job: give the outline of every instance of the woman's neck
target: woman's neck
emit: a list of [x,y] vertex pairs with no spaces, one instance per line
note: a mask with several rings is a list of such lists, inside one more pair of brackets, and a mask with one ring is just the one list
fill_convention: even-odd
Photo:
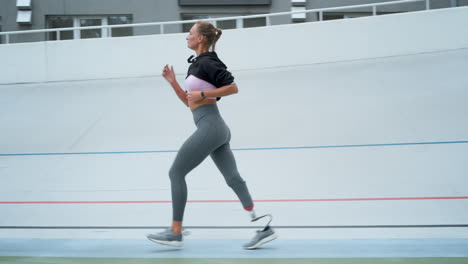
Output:
[[199,48],[195,50],[197,56],[199,56],[201,54],[209,51],[207,48],[203,47],[199,47]]

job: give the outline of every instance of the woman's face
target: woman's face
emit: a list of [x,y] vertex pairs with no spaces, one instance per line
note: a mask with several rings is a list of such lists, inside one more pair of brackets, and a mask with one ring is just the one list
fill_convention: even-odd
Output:
[[197,24],[193,25],[189,32],[188,36],[186,37],[188,49],[189,48],[193,50],[197,49],[197,48],[202,42],[203,36],[199,35],[197,28]]

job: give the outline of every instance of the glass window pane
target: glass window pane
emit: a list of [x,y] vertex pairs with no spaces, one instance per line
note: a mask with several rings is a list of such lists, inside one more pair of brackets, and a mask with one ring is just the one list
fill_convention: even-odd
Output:
[[[207,19],[211,18],[211,17],[207,15],[193,14],[182,14],[182,20],[200,20]],[[184,23],[182,26],[183,33],[184,32],[189,32],[191,28],[194,24],[195,23]]]
[[217,23],[217,27],[223,29],[235,29],[236,27],[236,20],[226,20],[222,21],[218,21]]
[[[133,23],[132,21],[132,17],[130,16],[109,16],[108,19],[108,25],[112,25],[129,24]],[[113,28],[112,31],[112,37],[132,36],[133,36],[133,28],[131,27],[127,27],[123,28]]]
[[[73,27],[73,17],[61,16],[57,16],[53,17],[47,17],[47,27],[50,28],[64,28]],[[74,39],[73,38],[73,31],[61,31],[60,34],[60,40]],[[50,32],[48,35],[48,39],[51,40],[57,40],[57,32]]]
[[[101,33],[102,29],[90,29],[88,30],[81,30],[81,37],[82,39],[93,38],[99,38],[103,35]],[[87,18],[83,19],[80,19],[80,27],[99,26],[103,25],[102,24],[102,19],[96,19]]]
[[182,6],[198,6],[229,5],[271,5],[272,0],[179,0],[179,5]]
[[193,25],[193,23],[184,23],[183,25],[182,23],[182,28],[183,32],[189,32],[191,28]]
[[[215,15],[214,14],[210,15],[192,14],[182,14],[182,20],[206,20],[211,18],[215,18],[231,16],[238,16],[235,14],[223,15],[219,14]],[[249,19],[244,19],[244,27],[255,27],[266,26],[266,18],[253,18]],[[236,27],[236,20],[224,20],[222,21],[217,21],[217,27],[223,29],[235,29]],[[188,32],[193,25],[193,23],[185,23],[187,24],[183,24],[183,32]]]
[[323,13],[323,20],[328,20],[343,19],[344,17],[344,15],[343,14],[329,13]]
[[266,19],[265,17],[262,17],[258,18],[252,18],[244,19],[244,27],[246,28],[255,27],[259,27],[266,26]]
[[109,16],[108,19],[108,24],[111,25],[126,24],[130,24],[132,23],[131,19],[132,20],[130,16]]

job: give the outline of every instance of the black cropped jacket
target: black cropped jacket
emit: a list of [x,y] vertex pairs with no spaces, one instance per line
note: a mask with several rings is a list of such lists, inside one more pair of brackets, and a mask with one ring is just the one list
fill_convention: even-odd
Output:
[[[220,60],[215,52],[205,52],[196,57],[192,56],[187,61],[192,64],[189,66],[186,78],[191,75],[210,83],[217,88],[224,87],[222,86],[230,85],[234,83],[234,78],[231,73],[227,70],[227,66]],[[220,97],[217,97],[217,100],[220,100]]]

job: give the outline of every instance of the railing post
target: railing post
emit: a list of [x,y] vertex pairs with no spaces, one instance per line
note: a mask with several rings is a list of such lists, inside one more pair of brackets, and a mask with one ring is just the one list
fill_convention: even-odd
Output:
[[164,24],[160,24],[160,34],[164,34]]
[[271,23],[270,16],[266,16],[266,26],[271,26]]
[[238,18],[236,21],[236,28],[239,29],[244,27],[243,22],[243,18]]
[[212,20],[213,23],[212,23],[215,28],[217,27],[217,21],[216,20]]
[[377,6],[374,5],[373,8],[373,16],[376,16],[377,14]]
[[426,0],[426,10],[429,10],[430,8],[430,0]]
[[61,31],[59,30],[57,30],[57,40],[61,40]]
[[73,39],[80,39],[81,37],[81,30],[76,29],[74,30],[73,31]]
[[319,21],[322,21],[323,19],[323,11],[319,11]]
[[9,44],[9,34],[6,34],[5,37],[6,44]]

